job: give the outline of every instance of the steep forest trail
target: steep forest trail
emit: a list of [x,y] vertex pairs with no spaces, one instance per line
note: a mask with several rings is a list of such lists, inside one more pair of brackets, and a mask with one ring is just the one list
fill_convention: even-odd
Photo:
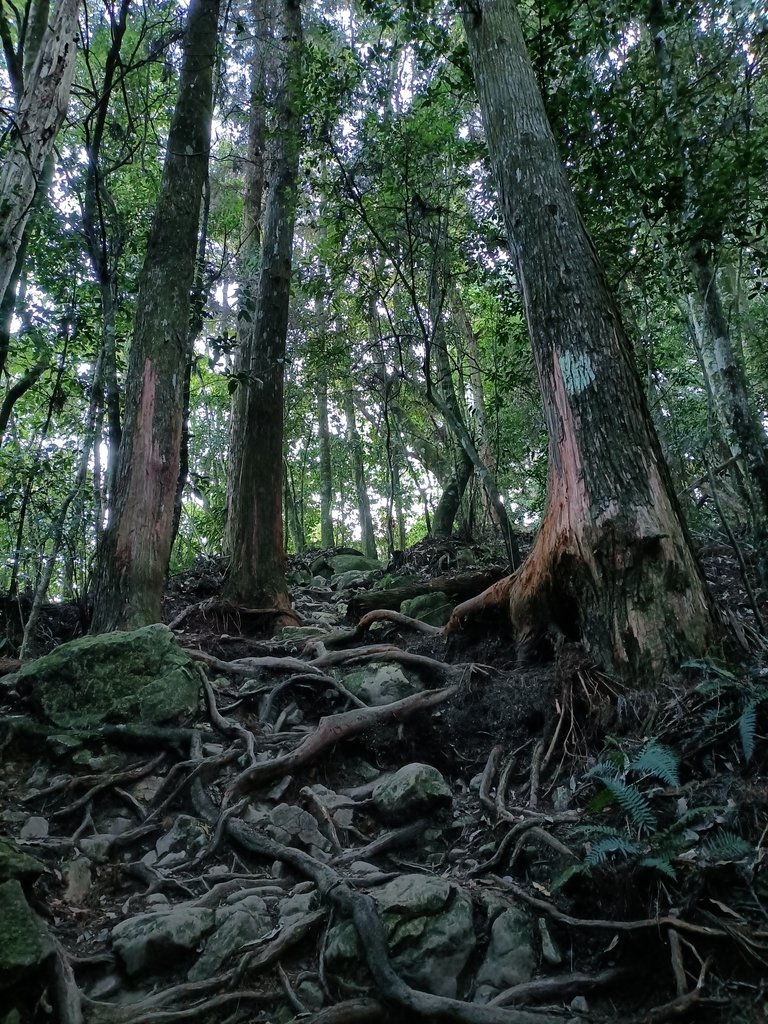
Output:
[[[242,627],[219,600],[219,567],[212,565],[172,582],[166,611],[200,688],[196,708],[186,719],[160,725],[108,720],[91,730],[50,723],[22,675],[0,679],[0,903],[7,933],[29,932],[23,950],[0,938],[0,982],[7,997],[0,1021],[102,1024],[235,1021],[394,1022],[451,1020],[476,1024],[546,1024],[603,1021],[763,1021],[768,1007],[768,826],[765,649],[740,613],[745,604],[728,549],[711,546],[705,561],[711,581],[740,626],[749,662],[733,672],[712,661],[692,663],[652,692],[627,691],[596,670],[576,645],[561,644],[549,660],[520,667],[504,625],[455,637],[389,608],[347,618],[385,572],[322,581],[294,563],[297,624],[269,638]],[[486,569],[457,568],[459,546],[415,548],[385,583],[414,585]]]

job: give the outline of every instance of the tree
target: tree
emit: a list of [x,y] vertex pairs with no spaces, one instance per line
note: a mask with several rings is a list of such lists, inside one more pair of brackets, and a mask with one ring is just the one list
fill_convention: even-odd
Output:
[[[510,247],[523,300],[544,403],[550,442],[548,505],[534,547],[518,574],[495,592],[508,595],[511,616],[519,641],[536,641],[548,631],[583,642],[594,657],[621,677],[649,683],[677,662],[683,653],[703,651],[712,627],[708,598],[653,428],[620,315],[571,193],[527,52],[514,0],[480,0],[462,17]],[[452,620],[455,629],[466,606]]]
[[[15,270],[17,259],[45,163],[66,114],[75,66],[79,0],[59,0],[53,20],[42,38],[35,62],[29,73],[19,103],[12,135],[13,141],[0,172],[0,307]],[[12,75],[17,81],[20,69],[16,68]]]
[[272,130],[260,256],[252,308],[241,308],[241,316],[250,321],[237,387],[243,391],[233,405],[233,435],[242,439],[233,453],[228,496],[228,528],[230,566],[225,590],[232,601],[269,604],[282,611],[288,611],[282,512],[283,486],[283,395],[300,138],[302,85],[302,28],[298,0],[284,0],[280,5],[280,51],[274,101],[274,125]]
[[219,0],[192,0],[187,19],[179,92],[169,134],[160,194],[157,200],[140,283],[135,325],[126,382],[126,412],[116,469],[110,519],[98,550],[92,631],[96,632],[136,627],[160,620],[164,584],[170,557],[175,491],[178,480],[191,289],[193,280],[202,189],[207,169],[210,138],[213,72],[218,34]]

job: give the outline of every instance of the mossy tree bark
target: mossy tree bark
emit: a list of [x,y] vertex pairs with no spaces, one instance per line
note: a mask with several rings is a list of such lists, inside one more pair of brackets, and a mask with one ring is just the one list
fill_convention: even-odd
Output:
[[570,190],[528,55],[514,0],[478,0],[463,17],[492,162],[534,352],[550,437],[549,500],[543,523],[531,553],[507,589],[512,620],[520,639],[533,639],[551,628],[582,642],[600,664],[630,682],[651,684],[688,652],[702,653],[712,625],[708,598],[671,485],[620,316]]
[[192,0],[187,18],[179,93],[170,129],[160,193],[155,208],[139,289],[137,311],[126,381],[125,419],[116,466],[110,520],[98,550],[93,632],[133,628],[159,621],[165,580],[170,557],[175,489],[178,480],[191,289],[194,273],[202,189],[207,170],[210,138],[213,72],[218,34],[219,0]]

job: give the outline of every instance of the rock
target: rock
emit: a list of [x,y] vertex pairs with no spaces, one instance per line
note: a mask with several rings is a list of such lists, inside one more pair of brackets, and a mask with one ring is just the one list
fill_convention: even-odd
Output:
[[354,569],[331,577],[330,584],[338,591],[352,590],[367,586],[371,582],[374,575],[373,571],[362,571]]
[[52,945],[40,921],[28,905],[20,883],[15,879],[11,879],[0,885],[0,964],[0,991],[6,990],[34,972],[52,952]]
[[119,974],[113,972],[106,975],[96,981],[88,991],[88,997],[93,1000],[105,1000],[115,995],[122,988],[122,979]]
[[284,926],[288,923],[306,915],[319,907],[319,900],[316,891],[295,894],[280,902],[278,912],[280,925]]
[[80,904],[89,892],[92,880],[90,862],[88,857],[82,855],[76,857],[65,865],[63,872],[67,885],[63,898],[67,903]]
[[168,866],[191,859],[208,843],[210,836],[209,828],[196,818],[185,814],[179,814],[176,818],[170,831],[159,838],[154,846],[158,857],[157,866]]
[[140,722],[154,724],[187,718],[197,707],[200,684],[194,663],[181,651],[171,630],[160,623],[133,631],[83,637],[60,646],[51,653],[25,665],[15,676],[17,690],[33,699],[49,720],[59,726],[93,728],[104,722]]
[[279,635],[281,640],[299,643],[299,642],[324,636],[328,630],[320,626],[307,625],[305,626],[285,626],[280,630]]
[[268,828],[269,833],[279,842],[285,845],[328,853],[333,850],[332,844],[321,834],[316,819],[308,812],[292,804],[281,803],[270,812],[270,824]]
[[312,980],[308,979],[299,983],[296,987],[296,993],[300,1001],[311,1011],[315,1011],[319,1010],[323,1007],[325,1000],[325,995],[321,985]]
[[354,694],[371,706],[380,706],[400,699],[420,691],[423,687],[406,675],[400,666],[394,664],[373,662],[344,676],[344,685]]
[[545,962],[553,966],[559,966],[563,961],[563,957],[554,940],[551,935],[546,918],[539,918],[537,923],[540,936],[542,956]]
[[344,554],[340,554],[330,557],[327,561],[331,568],[333,575],[337,576],[351,571],[364,572],[370,572],[382,569],[381,563],[376,559],[370,559],[360,555]]
[[36,816],[31,816],[25,823],[21,829],[19,835],[22,840],[37,839],[47,837],[49,832],[49,823],[44,817]]
[[80,838],[77,844],[80,851],[94,863],[104,863],[109,859],[113,838],[111,835],[99,834]]
[[438,809],[452,804],[452,793],[440,772],[432,766],[418,763],[412,763],[405,766],[376,785],[372,794],[373,804],[383,819],[394,822],[410,821]]
[[490,942],[483,961],[476,975],[476,988],[473,1001],[486,1003],[504,989],[530,980],[533,975],[536,959],[531,921],[526,912],[517,908],[499,909],[503,904],[497,904],[490,912],[498,912],[492,924]]
[[[472,901],[457,884],[441,878],[412,874],[400,876],[372,892],[387,931],[389,950],[395,969],[408,984],[423,991],[452,998],[457,996],[457,980],[475,946]],[[374,992],[374,986],[366,967],[354,925],[347,920],[333,926],[328,933],[324,949],[327,974],[345,995],[353,996]]]
[[444,626],[450,617],[454,606],[449,600],[446,594],[441,591],[425,594],[403,601],[400,607],[400,613],[436,626]]
[[129,975],[135,975],[145,970],[154,971],[164,965],[173,965],[178,957],[195,949],[203,937],[213,929],[215,921],[214,912],[206,908],[179,905],[170,910],[141,914],[121,922],[114,927],[111,934],[113,948],[123,962]]
[[589,1013],[589,1005],[587,1000],[584,996],[578,995],[571,1000],[570,1009],[577,1013]]
[[46,870],[44,864],[32,856],[19,851],[10,843],[0,840],[0,882],[5,882],[11,879],[23,881],[32,881]]
[[246,895],[233,904],[220,907],[215,912],[214,920],[215,932],[207,939],[203,953],[189,971],[187,976],[189,981],[198,981],[213,977],[232,953],[241,948],[244,944],[261,938],[272,929],[271,920],[264,901],[259,895]]

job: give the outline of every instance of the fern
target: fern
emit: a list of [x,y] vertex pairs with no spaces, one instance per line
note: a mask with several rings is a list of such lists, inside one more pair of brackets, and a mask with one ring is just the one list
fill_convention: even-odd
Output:
[[757,702],[753,700],[749,702],[742,712],[738,720],[738,729],[746,764],[749,763],[754,753],[755,743],[755,737],[757,725]]
[[629,770],[660,779],[671,786],[679,786],[679,762],[675,753],[669,748],[652,741],[630,763]]
[[605,863],[608,859],[609,854],[619,853],[628,858],[641,852],[642,848],[640,844],[624,837],[616,835],[606,837],[593,845],[585,858],[584,863],[587,868]]
[[659,872],[668,877],[673,881],[677,881],[677,874],[669,859],[663,856],[649,856],[642,858],[639,862],[640,866],[648,867]]
[[723,862],[739,861],[754,855],[754,847],[737,834],[724,830],[711,838],[704,844],[703,851],[707,859]]
[[603,764],[597,764],[587,774],[600,780],[616,801],[630,817],[636,826],[651,829],[656,828],[656,816],[645,796],[632,784],[627,784],[617,777],[611,766]]

